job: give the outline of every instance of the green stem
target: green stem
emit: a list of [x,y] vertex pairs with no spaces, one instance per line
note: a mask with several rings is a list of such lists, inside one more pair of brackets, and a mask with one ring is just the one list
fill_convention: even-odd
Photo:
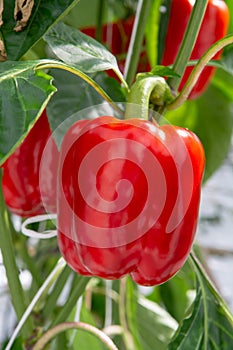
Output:
[[128,52],[126,59],[124,76],[127,83],[130,86],[134,80],[137,69],[138,64],[144,37],[145,28],[151,5],[152,0],[139,0],[138,2],[136,15],[130,42]]
[[104,6],[104,2],[103,0],[99,0],[98,7],[97,19],[96,28],[96,40],[100,41],[101,43],[102,35],[102,28],[103,20]]
[[106,347],[107,349],[112,350],[118,350],[118,349],[111,339],[103,332],[101,331],[97,328],[89,324],[88,324],[81,322],[65,322],[67,323],[62,323],[54,327],[46,332],[37,342],[33,347],[32,350],[43,350],[48,342],[57,335],[61,333],[62,332],[72,329],[77,329],[85,331],[90,333],[97,337]]
[[174,98],[171,94],[170,89],[167,84],[164,78],[155,76],[148,76],[140,78],[140,75],[135,83],[134,83],[128,96],[127,102],[126,106],[125,119],[137,118],[148,119],[149,115],[149,103],[151,102],[155,107],[162,106],[170,101]]
[[120,290],[119,307],[119,311],[120,323],[122,327],[123,331],[122,333],[123,337],[127,350],[133,350],[135,349],[135,345],[134,340],[128,328],[128,326],[125,312],[125,308],[126,300],[125,301],[126,295],[126,282],[127,284],[126,278],[124,278],[120,280]]
[[[11,228],[10,218],[5,203],[2,191],[0,189],[0,211],[1,215],[0,226],[0,243],[4,266],[6,271],[7,279],[12,301],[18,320],[21,318],[26,308],[24,293],[19,277],[19,271],[16,262],[16,255],[13,242]],[[33,328],[33,325],[31,320],[24,324],[23,332],[23,336],[25,337],[29,336]],[[0,169],[0,184],[2,189],[2,169]]]
[[34,286],[35,284],[35,289],[37,290],[39,286],[43,283],[43,280],[41,276],[40,271],[35,263],[34,259],[29,255],[28,250],[27,243],[27,239],[25,236],[21,235],[21,236],[17,243],[16,242],[16,247],[22,259],[26,265],[26,267],[30,272],[33,278]]
[[191,91],[195,85],[203,70],[210,60],[215,56],[217,52],[221,50],[226,46],[233,43],[233,35],[229,35],[212,45],[207,51],[201,58],[196,65],[192,71],[182,90],[176,99],[170,104],[166,107],[170,110],[175,109],[181,106],[188,97]]
[[56,305],[57,300],[59,297],[69,276],[70,276],[72,272],[69,266],[67,264],[65,267],[58,278],[57,279],[50,294],[48,296],[45,302],[43,309],[43,313],[44,319],[45,319],[51,316],[53,312]]
[[[24,326],[29,316],[35,308],[39,300],[43,299],[47,294],[47,293],[51,286],[60,274],[64,268],[66,264],[63,258],[60,258],[56,265],[52,271],[46,279],[43,284],[39,289],[31,302],[28,306],[14,331],[5,349],[5,350],[9,350],[11,349],[14,342],[20,331]],[[29,334],[28,338],[30,339],[31,334]]]
[[54,68],[58,69],[62,69],[71,73],[81,78],[94,88],[96,92],[100,94],[115,110],[122,115],[123,114],[122,110],[118,107],[108,95],[96,82],[87,75],[79,70],[63,63],[58,61],[52,60],[44,60],[36,65],[35,70],[48,69],[54,69]]
[[170,87],[174,90],[177,90],[178,87],[190,57],[198,35],[205,12],[207,6],[208,0],[197,0],[194,5],[193,10],[190,17],[184,38],[182,41],[179,51],[173,66],[173,70],[180,76],[169,79],[169,83]]
[[78,299],[83,293],[88,282],[89,282],[89,278],[83,276],[75,275],[75,280],[71,288],[71,293],[67,301],[60,311],[55,319],[53,320],[52,325],[53,326],[65,321],[70,314],[72,310],[76,304]]

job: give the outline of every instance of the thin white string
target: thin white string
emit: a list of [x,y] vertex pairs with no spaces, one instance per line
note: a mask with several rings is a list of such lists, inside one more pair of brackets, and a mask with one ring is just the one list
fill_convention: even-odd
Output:
[[48,239],[57,236],[57,230],[46,230],[42,232],[38,232],[34,230],[27,228],[27,227],[29,224],[42,222],[48,220],[57,219],[57,214],[45,214],[43,215],[39,215],[29,218],[28,218],[22,223],[21,230],[24,235],[32,238],[43,239]]
[[33,310],[36,304],[40,298],[43,294],[43,293],[53,280],[56,275],[59,271],[59,270],[62,271],[66,264],[65,260],[62,258],[60,258],[57,263],[55,267],[49,275],[37,292],[29,305],[25,311],[23,315],[13,333],[9,341],[5,350],[10,350],[16,338],[27,319]]

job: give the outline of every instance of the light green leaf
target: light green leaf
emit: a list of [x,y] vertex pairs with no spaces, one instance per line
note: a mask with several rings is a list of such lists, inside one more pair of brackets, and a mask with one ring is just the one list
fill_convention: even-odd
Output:
[[[72,339],[73,337],[72,345],[73,349],[85,350],[88,349],[102,350],[105,348],[103,344],[98,338],[87,332],[81,330],[77,330],[72,338],[72,336],[69,338]],[[84,303],[82,303],[82,305],[80,315],[80,321],[86,323],[87,323],[96,327],[97,326],[95,321],[91,313],[87,309]]]
[[60,59],[64,62],[73,66],[79,69],[84,72],[89,73],[111,69],[117,72],[119,71],[116,59],[104,46],[97,41],[78,30],[60,22],[49,31],[44,37],[45,41],[47,42],[54,53]]
[[137,293],[136,288],[132,281],[128,279],[127,282],[127,294],[126,298],[127,302],[126,309],[126,314],[129,325],[130,330],[134,338],[135,342],[140,350],[149,350],[154,349],[165,350],[167,349],[167,345],[176,330],[178,326],[177,322],[172,318],[170,314],[154,302],[149,300],[142,296],[138,296]]
[[0,139],[0,165],[7,158],[24,138],[39,116],[50,98],[57,89],[52,84],[52,77],[46,74],[42,71],[35,71],[37,61],[25,62],[10,62],[8,61],[0,64]]

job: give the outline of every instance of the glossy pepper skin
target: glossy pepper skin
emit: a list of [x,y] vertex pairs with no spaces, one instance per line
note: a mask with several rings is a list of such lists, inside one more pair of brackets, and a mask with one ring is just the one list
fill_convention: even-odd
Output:
[[[227,32],[229,21],[229,11],[225,2],[221,0],[209,0],[201,27],[194,47],[191,55],[190,60],[197,60],[208,50],[211,45],[225,36]],[[173,64],[177,55],[193,8],[195,2],[192,0],[172,0],[171,2],[170,17],[165,42],[165,47],[162,59],[161,64],[166,66]],[[195,99],[201,95],[206,90],[215,71],[214,67],[206,67],[203,71],[193,90],[189,96],[189,99]],[[181,90],[188,78],[193,68],[191,67],[187,67],[184,75],[178,90]],[[218,52],[213,59],[219,59],[222,52]]]
[[[56,212],[56,176],[54,170],[58,161],[58,149],[51,137],[51,133],[45,109],[44,111],[26,137],[22,143],[7,160],[3,165],[4,170],[2,184],[5,201],[11,212],[23,217],[28,217],[45,213],[44,203],[51,212]],[[50,155],[43,163],[43,172],[40,172],[41,168],[41,161],[46,144],[50,139],[48,155]],[[41,195],[43,191],[43,200]]]
[[85,120],[79,121],[72,125],[63,139],[60,156],[58,174],[58,242],[61,253],[69,265],[77,272],[84,275],[93,275],[109,279],[117,279],[129,273],[133,280],[142,285],[156,285],[164,282],[173,276],[183,265],[191,249],[196,229],[199,205],[201,184],[205,160],[203,148],[199,140],[191,131],[169,125],[161,126],[142,119],[119,120],[109,116],[103,116],[91,121]]

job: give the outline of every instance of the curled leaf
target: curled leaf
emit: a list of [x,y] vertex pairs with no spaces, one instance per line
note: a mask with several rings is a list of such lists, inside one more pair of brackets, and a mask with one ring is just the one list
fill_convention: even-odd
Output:
[[34,0],[16,0],[15,2],[14,17],[17,22],[15,28],[14,26],[14,30],[17,32],[20,31],[25,27],[26,27],[28,21],[31,15],[32,9],[34,5]]

